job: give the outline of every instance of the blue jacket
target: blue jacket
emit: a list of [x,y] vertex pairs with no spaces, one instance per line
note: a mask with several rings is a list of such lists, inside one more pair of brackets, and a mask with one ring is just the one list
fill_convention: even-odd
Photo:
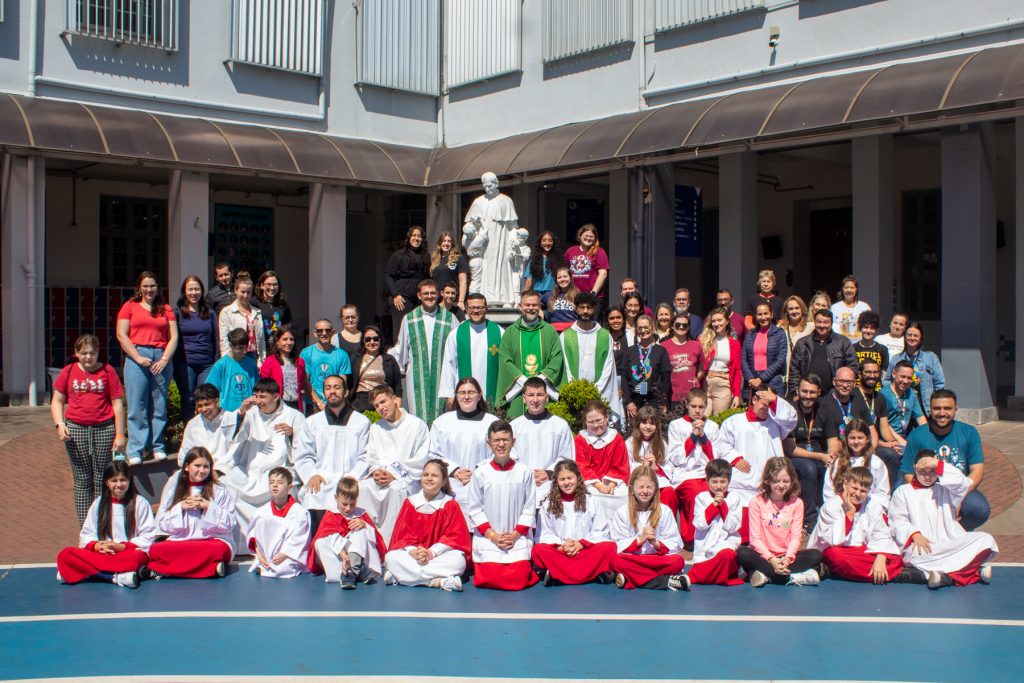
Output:
[[912,360],[904,350],[890,359],[889,369],[884,378],[883,385],[887,385],[891,383],[892,372],[897,362],[906,360],[915,366],[915,382],[912,386],[918,393],[922,408],[926,415],[930,415],[930,401],[933,390],[945,387],[945,377],[939,359],[933,352],[921,350],[917,355],[916,359]]
[[787,360],[787,339],[784,331],[775,324],[768,327],[767,358],[768,363],[766,371],[758,372],[754,371],[754,343],[757,336],[757,330],[748,331],[743,340],[742,371],[745,391],[749,380],[756,378],[770,385],[777,394],[784,395],[785,389],[783,381]]

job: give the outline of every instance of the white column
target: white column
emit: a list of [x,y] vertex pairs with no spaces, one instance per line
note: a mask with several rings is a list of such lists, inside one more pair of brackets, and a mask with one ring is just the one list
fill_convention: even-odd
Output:
[[1020,296],[1019,293],[1024,292],[1024,116],[1015,120],[1015,195],[1016,199],[1015,214],[1015,291],[1019,294],[1015,298],[1015,395],[1010,400],[1010,407],[1019,410],[1024,409],[1024,296]]
[[870,303],[882,318],[882,330],[886,329],[888,319],[894,310],[893,263],[893,142],[891,134],[871,137],[856,138],[852,141],[853,245],[852,263],[854,275],[858,278],[861,298]]
[[43,299],[45,280],[45,160],[40,157],[19,157],[5,154],[0,177],[0,253],[3,259],[2,274],[3,304],[3,390],[14,404],[40,405],[44,401],[45,381]]
[[170,177],[168,199],[169,216],[168,237],[168,289],[172,292],[176,291],[186,276],[197,275],[210,287],[209,258],[209,177],[207,173],[173,170]]
[[757,158],[755,152],[742,152],[719,157],[719,287],[729,288],[733,293],[735,310],[741,310],[746,298],[753,294],[757,278]]
[[309,213],[309,265],[308,269],[309,315],[308,327],[312,330],[317,319],[326,318],[335,321],[342,305],[346,302],[347,256],[346,187],[316,183],[311,185]]
[[996,233],[994,159],[994,128],[990,125],[972,125],[964,128],[943,130],[941,136],[942,209],[941,359],[947,385],[958,394],[958,418],[977,425],[998,419],[995,403],[996,375],[996,292],[994,271],[996,260],[995,237]]
[[609,304],[619,304],[618,291],[618,283],[629,274],[630,242],[630,170],[622,169],[609,172],[609,223],[607,232],[608,238],[607,252],[610,266],[608,279]]
[[647,168],[647,175],[653,201],[653,210],[652,223],[646,231],[647,260],[643,280],[646,281],[645,299],[652,310],[659,301],[672,295],[676,284],[675,227],[675,181],[674,170],[671,164],[661,164]]
[[458,195],[444,195],[435,193],[427,196],[426,217],[426,227],[427,243],[431,253],[436,245],[442,232],[449,231],[455,235],[456,239],[460,239],[461,216],[459,216]]

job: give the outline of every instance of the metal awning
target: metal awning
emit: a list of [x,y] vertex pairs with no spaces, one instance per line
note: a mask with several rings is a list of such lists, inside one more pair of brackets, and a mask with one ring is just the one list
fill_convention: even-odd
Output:
[[861,128],[894,124],[939,127],[959,115],[980,114],[995,118],[1024,114],[1024,57],[1024,45],[1014,45],[812,79],[697,100],[446,149],[427,149],[291,130],[11,94],[0,94],[0,147],[181,166],[212,171],[238,171],[312,180],[346,182],[421,190],[476,182],[485,171],[522,177],[552,172],[603,167],[611,163],[656,163],[660,157],[690,153],[713,156],[717,150],[770,141],[797,144],[809,136],[830,133],[840,136]]

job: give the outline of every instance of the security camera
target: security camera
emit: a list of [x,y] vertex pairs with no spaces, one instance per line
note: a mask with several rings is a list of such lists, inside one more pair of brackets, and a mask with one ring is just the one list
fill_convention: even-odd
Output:
[[775,49],[778,45],[780,41],[781,30],[779,26],[774,26],[770,28],[770,36],[768,44],[771,49]]

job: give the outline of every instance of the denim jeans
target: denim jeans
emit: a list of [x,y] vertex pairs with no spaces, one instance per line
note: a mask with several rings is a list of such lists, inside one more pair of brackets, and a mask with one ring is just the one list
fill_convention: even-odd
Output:
[[206,379],[212,368],[212,364],[199,365],[180,362],[174,364],[173,373],[174,381],[177,386],[180,395],[181,419],[183,423],[187,423],[195,414],[192,394],[197,386],[206,382]]
[[797,473],[801,489],[800,496],[804,504],[804,527],[812,530],[816,523],[819,509],[823,499],[823,486],[827,472],[827,468],[824,462],[803,457],[793,456],[791,461]]
[[[167,421],[166,398],[169,384],[173,375],[173,367],[170,362],[159,375],[153,375],[150,369],[142,367],[130,358],[126,356],[124,367],[124,378],[127,406],[128,440],[127,458],[142,457],[145,450],[151,447],[154,452],[166,452],[164,433]],[[163,356],[163,349],[144,346],[136,346],[139,355],[155,363]]]
[[967,494],[961,505],[961,515],[960,522],[966,531],[971,531],[983,525],[988,519],[990,515],[990,507],[986,497],[981,491],[976,489]]

